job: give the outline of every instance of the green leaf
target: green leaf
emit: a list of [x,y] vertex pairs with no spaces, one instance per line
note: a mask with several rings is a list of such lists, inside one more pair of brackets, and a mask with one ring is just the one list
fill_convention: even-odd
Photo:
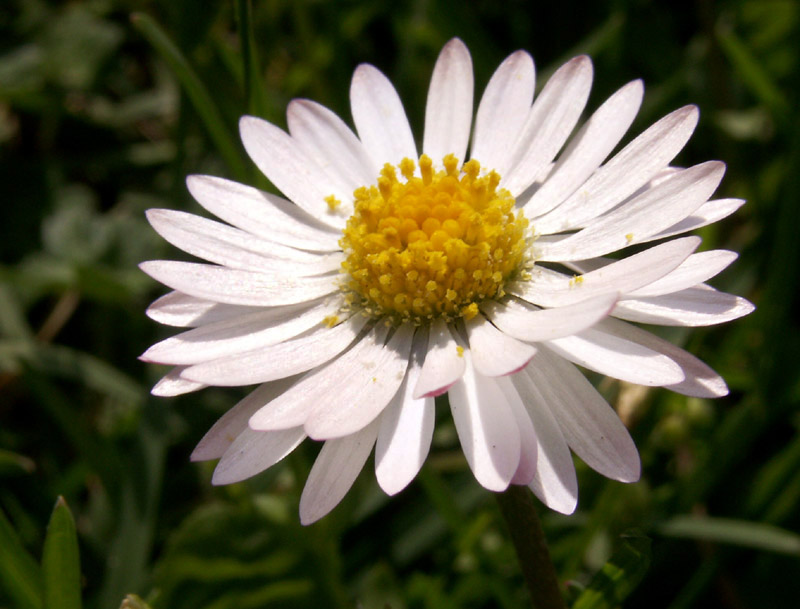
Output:
[[662,535],[670,537],[711,541],[795,556],[800,556],[800,535],[779,527],[767,524],[733,519],[680,515],[656,525],[655,530]]
[[572,609],[612,609],[620,604],[635,588],[641,580],[649,567],[650,559],[650,539],[642,535],[636,534],[629,534],[622,537],[622,546],[613,554],[611,558],[592,579],[587,587],[578,598]]
[[219,111],[212,98],[182,53],[160,26],[149,16],[143,13],[136,13],[131,16],[132,24],[148,41],[162,57],[178,79],[205,126],[215,146],[237,178],[241,180],[246,177],[246,169],[235,142],[231,137]]
[[41,571],[35,560],[23,546],[12,526],[2,511],[0,511],[0,585],[18,609],[41,609],[42,605],[41,589],[42,575]]
[[736,71],[742,82],[760,102],[766,106],[778,118],[783,119],[788,115],[790,107],[788,102],[783,93],[755,56],[751,52],[743,41],[730,29],[721,27],[717,29],[716,36],[721,48]]
[[60,345],[54,345],[21,340],[0,341],[0,368],[12,371],[22,363],[42,373],[75,381],[102,394],[127,404],[141,405],[145,398],[145,390],[135,381],[127,375],[95,356]]
[[75,521],[63,497],[58,497],[48,527],[43,549],[42,568],[44,583],[44,609],[81,609],[80,561]]

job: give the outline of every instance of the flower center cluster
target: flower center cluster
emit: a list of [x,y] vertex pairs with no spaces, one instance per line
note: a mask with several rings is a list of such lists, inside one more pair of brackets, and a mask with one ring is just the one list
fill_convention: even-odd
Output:
[[459,161],[451,154],[443,158],[444,170],[434,171],[431,159],[424,154],[419,160],[419,173],[414,162],[406,157],[397,167],[385,164],[376,185],[355,190],[354,212],[347,222],[340,244],[347,257],[342,266],[348,277],[343,286],[351,305],[359,305],[373,316],[388,316],[398,321],[412,321],[418,325],[441,315],[449,321],[459,317],[471,318],[478,313],[478,303],[489,298],[504,296],[504,285],[523,265],[527,251],[526,230],[528,223],[522,213],[514,210],[515,201],[507,190],[497,188],[501,177],[493,171],[481,176],[479,161],[471,160],[459,168]]

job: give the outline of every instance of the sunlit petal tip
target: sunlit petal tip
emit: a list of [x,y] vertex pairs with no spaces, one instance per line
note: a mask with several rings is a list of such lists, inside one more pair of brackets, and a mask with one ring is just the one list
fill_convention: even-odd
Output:
[[429,391],[425,393],[419,394],[415,391],[413,395],[415,398],[436,397],[443,395],[451,388],[454,383],[451,383],[447,385],[440,388]]

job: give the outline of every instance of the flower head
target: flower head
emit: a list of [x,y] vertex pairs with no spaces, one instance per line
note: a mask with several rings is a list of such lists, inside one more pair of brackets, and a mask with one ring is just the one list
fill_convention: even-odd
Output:
[[359,65],[352,80],[351,102],[355,133],[331,111],[306,99],[288,105],[288,133],[256,117],[241,119],[241,137],[250,156],[286,199],[216,177],[192,176],[186,182],[196,201],[226,224],[171,210],[149,210],[147,219],[166,240],[211,264],[151,260],[141,268],[174,291],[155,301],[147,313],[161,323],[192,328],[147,349],[143,360],[176,366],[153,390],[156,395],[176,395],[208,386],[259,385],[214,425],[193,453],[194,460],[219,459],[212,482],[222,484],[243,480],[277,463],[307,437],[325,442],[307,479],[300,506],[301,521],[309,524],[329,512],[346,494],[374,447],[377,482],[389,495],[399,492],[414,478],[428,454],[434,426],[434,397],[447,392],[458,436],[474,477],[487,489],[500,492],[510,484],[527,485],[549,508],[569,514],[577,507],[577,484],[570,449],[601,474],[627,483],[640,477],[639,455],[624,425],[574,364],[632,383],[664,387],[691,396],[716,397],[728,392],[723,379],[695,357],[629,322],[684,326],[714,325],[751,312],[750,303],[704,284],[736,259],[733,252],[718,250],[696,253],[699,237],[670,238],[724,218],[744,202],[733,199],[709,200],[724,175],[724,164],[714,161],[683,169],[669,165],[693,132],[699,113],[692,105],[668,114],[609,158],[634,120],[644,93],[640,80],[621,87],[575,131],[589,94],[593,68],[587,56],[576,57],[557,70],[534,100],[534,64],[527,52],[515,52],[500,65],[486,87],[473,122],[473,80],[470,54],[457,38],[445,45],[435,66],[428,96],[420,156],[399,97],[387,78],[371,65]]

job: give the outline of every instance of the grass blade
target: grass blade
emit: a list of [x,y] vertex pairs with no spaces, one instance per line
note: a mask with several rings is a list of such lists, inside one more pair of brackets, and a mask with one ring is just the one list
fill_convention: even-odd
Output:
[[44,584],[44,609],[81,609],[80,561],[75,521],[63,497],[58,497],[47,529],[42,560],[42,569]]
[[23,546],[12,526],[2,511],[0,511],[0,585],[18,609],[41,609],[42,605],[41,590],[42,575],[39,567],[34,559]]
[[179,49],[152,18],[142,13],[134,13],[131,17],[132,24],[148,41],[167,63],[181,84],[195,109],[201,118],[215,146],[233,172],[236,178],[242,180],[246,177],[245,166],[236,144],[231,137],[219,111],[212,98]]
[[620,605],[623,600],[634,590],[645,574],[649,566],[650,560],[650,540],[644,535],[623,535],[621,547],[592,579],[587,588],[583,591],[574,604],[572,609],[612,609]]
[[252,4],[251,0],[236,0],[237,12],[243,69],[245,94],[248,112],[256,116],[266,116],[266,93],[260,68],[255,40],[253,25]]
[[772,525],[742,520],[681,515],[656,525],[655,530],[662,535],[670,537],[711,541],[795,556],[800,556],[800,535]]

